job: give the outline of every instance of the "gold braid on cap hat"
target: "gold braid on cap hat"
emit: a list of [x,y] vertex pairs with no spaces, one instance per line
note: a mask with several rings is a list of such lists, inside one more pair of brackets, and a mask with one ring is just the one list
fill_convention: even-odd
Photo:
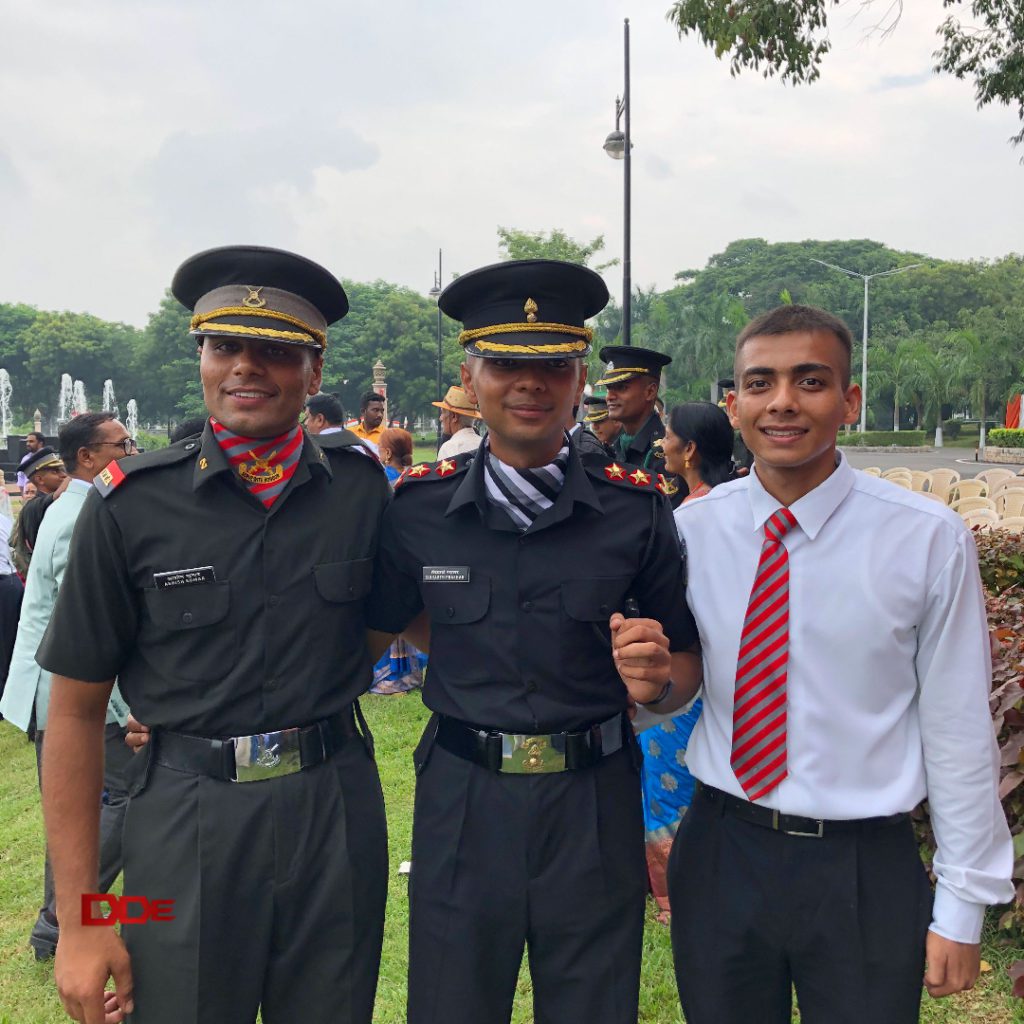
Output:
[[[190,322],[190,330],[201,334],[204,328],[214,331],[243,334],[263,338],[276,338],[288,341],[296,341],[307,344],[317,343],[325,350],[327,346],[326,332],[313,327],[298,318],[279,311],[242,306],[220,307],[204,313],[194,315]],[[302,329],[302,333],[294,331],[290,331],[211,322],[216,318],[225,316],[261,317],[286,323]]]
[[[552,323],[518,323],[498,324],[460,332],[459,343],[464,346],[471,342],[497,335],[526,332],[536,332],[574,335],[583,340],[543,346],[545,352],[557,353],[562,352],[567,353],[584,351],[593,338],[592,328]],[[477,348],[486,350],[516,352],[522,351],[523,345],[508,345],[495,342],[478,342]]]

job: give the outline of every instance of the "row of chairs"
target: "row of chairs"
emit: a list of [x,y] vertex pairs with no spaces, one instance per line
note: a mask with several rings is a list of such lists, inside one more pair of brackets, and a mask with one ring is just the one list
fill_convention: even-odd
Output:
[[994,468],[983,471],[973,478],[961,479],[959,472],[951,469],[938,469],[930,471],[911,470],[904,467],[896,467],[883,471],[877,467],[869,467],[865,471],[945,504],[959,513],[970,527],[982,529],[1000,528],[1020,533],[1024,530],[1024,476],[1007,469]]

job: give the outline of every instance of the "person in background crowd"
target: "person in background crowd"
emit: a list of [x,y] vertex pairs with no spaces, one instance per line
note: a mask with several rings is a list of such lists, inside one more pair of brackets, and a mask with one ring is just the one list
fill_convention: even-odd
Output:
[[[313,440],[298,425],[306,398],[319,389],[328,325],[344,316],[349,306],[342,284],[324,268],[295,254],[254,246],[231,246],[199,253],[177,269],[171,291],[192,315],[205,403],[211,416],[201,436],[112,465],[101,473],[76,525],[67,569],[37,661],[54,675],[44,755],[44,802],[61,930],[54,974],[64,1006],[76,1020],[104,1021],[104,983],[114,976],[116,1006],[105,1015],[109,1024],[204,1024],[261,1020],[268,1024],[370,1024],[378,975],[387,884],[386,822],[373,746],[355,702],[371,683],[371,665],[388,638],[367,635],[365,609],[389,486],[381,468],[349,431]],[[124,892],[174,900],[174,920],[111,929],[81,926],[81,894],[96,891],[95,842],[101,779],[103,715],[115,676],[137,719],[154,730],[132,785],[124,832]]]
[[[644,756],[643,789],[648,873],[652,894],[658,906],[658,921],[669,924],[670,912],[666,873],[668,859],[677,829],[692,800],[694,781],[685,763],[687,743],[702,710],[699,698],[690,709],[667,720],[655,715],[645,716],[658,722],[638,734]],[[724,411],[708,402],[687,402],[672,408],[664,440],[665,471],[684,478],[689,490],[684,504],[708,494],[712,488],[732,478],[733,429]]]
[[401,428],[388,428],[382,432],[378,445],[378,451],[380,460],[390,481],[393,485],[405,470],[412,465],[413,439],[409,432]]
[[440,417],[442,436],[446,438],[438,448],[437,459],[451,458],[464,452],[474,451],[479,447],[480,437],[474,426],[480,419],[479,411],[468,397],[464,388],[460,385],[453,385],[447,391],[443,401],[430,403],[441,410]]
[[665,421],[665,403],[659,394],[655,401],[655,412],[659,419],[664,423]]
[[376,453],[380,435],[384,429],[383,423],[385,408],[384,399],[373,390],[364,394],[360,401],[360,422],[351,428],[351,432],[368,443],[372,449]]
[[637,346],[605,346],[599,355],[606,365],[601,377],[593,386],[606,388],[606,400],[609,417],[621,424],[621,430],[613,446],[619,460],[664,475],[663,488],[675,508],[685,496],[685,489],[678,478],[665,473],[662,445],[664,426],[656,408],[662,370],[672,362],[671,357],[655,351]]
[[196,417],[184,421],[178,424],[174,431],[169,435],[169,444],[176,444],[184,439],[202,434],[206,424],[207,419],[203,417]]
[[26,503],[38,494],[38,490],[35,484],[30,481],[27,481],[22,491],[23,504]]
[[[26,435],[23,441],[26,447],[27,454],[31,455],[39,451],[45,444],[45,435],[41,432],[33,431]],[[28,482],[26,474],[19,468],[17,475],[17,483],[22,493],[23,497],[25,496],[25,488]]]
[[607,287],[586,267],[549,260],[510,261],[463,274],[440,294],[439,309],[464,324],[462,382],[490,431],[477,452],[413,466],[400,482],[383,522],[367,623],[386,632],[429,628],[430,660],[423,701],[434,713],[414,757],[417,774],[410,897],[409,1024],[508,1022],[525,946],[528,950],[536,1021],[597,1024],[636,1024],[646,889],[638,751],[625,713],[635,700],[672,708],[689,698],[699,682],[700,659],[689,650],[697,636],[684,597],[679,548],[669,512],[653,474],[580,454],[566,439],[565,424],[582,395],[592,332],[584,323],[608,302]]
[[615,451],[614,444],[622,429],[621,422],[613,419],[609,416],[605,397],[590,395],[583,400],[588,412],[584,417],[584,424],[607,449],[611,456],[615,458]]
[[344,431],[345,414],[342,404],[336,395],[321,392],[308,398],[306,402],[306,408],[304,424],[306,431],[312,436],[327,435]]
[[[588,455],[604,459],[615,458],[615,452],[605,444],[578,419],[579,413],[579,405],[574,405],[569,418],[566,423],[566,431],[570,439],[581,455]],[[591,399],[586,396],[582,401],[589,406]]]
[[43,446],[23,458],[18,469],[36,487],[37,495],[23,504],[10,540],[14,563],[19,573],[24,577],[27,573],[39,528],[47,511],[67,477],[65,467],[58,454],[50,446]]
[[[668,866],[674,958],[682,1006],[688,1024],[789,1024],[793,990],[805,1024],[918,1024],[923,979],[932,998],[971,988],[979,973],[981,931],[986,905],[1012,901],[1014,849],[998,795],[998,756],[988,703],[991,685],[990,641],[973,537],[955,511],[852,469],[835,442],[838,429],[858,419],[862,393],[851,381],[851,333],[844,322],[821,309],[788,304],[754,319],[737,337],[734,389],[727,398],[728,413],[754,455],[753,471],[676,510],[688,568],[687,600],[699,625],[705,663],[703,712],[690,739],[686,763],[698,783],[692,805],[680,824]],[[927,797],[936,840],[934,900],[908,813]]]
[[0,697],[2,697],[8,675],[10,662],[16,638],[24,588],[22,581],[16,570],[9,545],[10,534],[14,525],[9,496],[4,486],[0,492]]
[[[61,427],[59,433],[60,456],[70,476],[67,488],[45,517],[39,531],[27,580],[7,687],[0,703],[0,713],[17,728],[34,733],[38,778],[42,781],[44,741],[52,677],[35,661],[35,653],[46,630],[66,567],[73,530],[94,478],[110,461],[123,459],[135,450],[127,431],[111,412],[79,414]],[[132,757],[124,741],[128,710],[115,685],[107,707],[104,737],[103,793],[99,829],[98,891],[106,893],[120,872],[122,864],[121,834],[127,797],[127,767]],[[38,961],[53,958],[59,935],[52,870],[48,851],[44,863],[44,900],[28,941]]]

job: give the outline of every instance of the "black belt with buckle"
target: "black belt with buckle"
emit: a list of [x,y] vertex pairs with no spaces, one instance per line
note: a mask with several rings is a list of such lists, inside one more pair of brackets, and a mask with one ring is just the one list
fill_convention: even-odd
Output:
[[449,717],[439,716],[436,743],[447,752],[496,772],[515,774],[541,774],[583,769],[593,766],[603,757],[622,749],[625,725],[623,714],[618,715],[581,731],[546,734],[516,734],[478,727]]
[[339,713],[306,726],[230,738],[214,739],[160,730],[156,730],[152,741],[155,745],[153,756],[156,763],[177,770],[206,775],[221,780],[241,783],[259,781],[293,773],[323,763],[341,748],[344,743],[360,735],[355,722],[354,705]]
[[696,793],[703,799],[720,807],[727,813],[749,823],[794,836],[818,838],[842,832],[849,832],[893,826],[908,821],[910,816],[907,811],[885,816],[856,819],[817,819],[781,813],[777,810],[749,802],[698,781],[696,783]]

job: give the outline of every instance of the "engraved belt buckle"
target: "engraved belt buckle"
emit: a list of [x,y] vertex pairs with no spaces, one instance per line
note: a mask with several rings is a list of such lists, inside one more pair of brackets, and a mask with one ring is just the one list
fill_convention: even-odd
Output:
[[235,782],[248,783],[295,773],[302,769],[298,727],[282,730],[233,738],[235,771]]
[[565,751],[556,749],[550,735],[502,734],[502,772],[518,774],[533,774],[561,772],[566,770]]

